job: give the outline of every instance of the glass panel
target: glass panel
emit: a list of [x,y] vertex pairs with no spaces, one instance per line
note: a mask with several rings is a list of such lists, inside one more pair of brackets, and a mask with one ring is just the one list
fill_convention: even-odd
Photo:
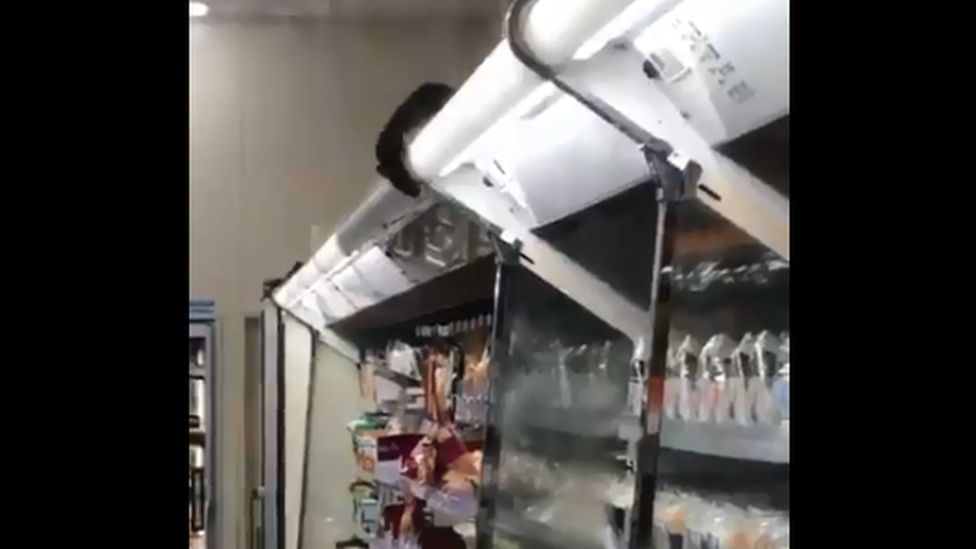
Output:
[[419,284],[474,260],[491,254],[493,250],[485,230],[471,219],[469,215],[449,203],[436,203],[393,235],[386,244],[384,249],[411,282]]
[[357,479],[358,469],[349,442],[348,422],[369,408],[369,403],[361,395],[357,363],[317,340],[308,415],[307,468],[304,479],[304,515],[301,520],[302,534],[302,549],[335,547],[336,543],[349,539],[356,531],[353,516],[349,484]]
[[654,238],[657,220],[655,188],[648,184],[641,184],[579,212],[540,228],[535,233],[611,286],[616,291],[642,308],[649,308],[653,258]]
[[[497,454],[486,447],[484,500],[491,502],[479,518],[479,547],[578,548],[626,546],[635,488],[633,460],[642,437],[639,417],[643,388],[631,366],[634,343],[547,282],[522,267],[502,267],[498,330],[494,353],[493,402],[488,441],[497,445]],[[639,307],[649,307],[657,211],[654,188],[644,183],[536,231],[540,237]],[[644,445],[641,452],[654,452],[653,444]]]
[[789,547],[789,263],[700,203],[693,201],[676,205],[673,258],[669,273],[670,295],[670,323],[668,368],[654,521],[655,547],[671,547],[680,542],[686,547],[736,547],[740,546]]
[[622,418],[627,408],[630,365],[633,349],[631,342],[551,286],[520,267],[504,267],[507,291],[503,339],[497,352],[497,377],[492,388],[495,401],[494,420],[499,446],[494,500],[493,547],[550,547],[563,549],[601,547],[612,529],[608,504],[615,489],[633,495],[633,481],[627,469],[627,441],[621,438]]

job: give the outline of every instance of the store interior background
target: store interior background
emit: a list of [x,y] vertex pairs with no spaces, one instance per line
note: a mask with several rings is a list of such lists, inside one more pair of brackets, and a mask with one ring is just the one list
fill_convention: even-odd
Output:
[[[214,0],[209,16],[190,21],[190,295],[216,301],[219,322],[216,450],[220,477],[218,538],[222,548],[248,548],[249,532],[248,503],[258,475],[251,464],[258,447],[257,423],[258,315],[263,281],[283,276],[295,262],[304,260],[325,241],[336,225],[365,197],[371,182],[375,181],[373,145],[379,129],[398,104],[421,83],[432,80],[459,86],[497,42],[506,0],[308,0],[302,1]],[[348,503],[343,495],[349,476],[337,471],[335,489],[316,490],[317,495],[336,494],[336,501],[306,501],[310,512],[318,516],[306,526],[305,547],[326,546],[341,533]],[[330,393],[352,418],[360,404],[354,369],[325,368],[317,370],[316,388]],[[337,442],[310,437],[309,460],[328,461],[332,452],[349,453],[342,426],[327,427],[325,421],[344,422],[346,417],[322,417],[321,432],[332,433]],[[328,475],[316,475],[315,483],[329,483]],[[316,360],[325,361],[335,358],[326,350]]]

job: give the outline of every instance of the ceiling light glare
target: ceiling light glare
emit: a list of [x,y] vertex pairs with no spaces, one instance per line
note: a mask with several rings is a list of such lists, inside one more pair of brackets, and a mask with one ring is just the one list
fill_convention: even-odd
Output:
[[202,17],[207,15],[209,11],[209,7],[205,4],[200,2],[189,2],[189,17]]

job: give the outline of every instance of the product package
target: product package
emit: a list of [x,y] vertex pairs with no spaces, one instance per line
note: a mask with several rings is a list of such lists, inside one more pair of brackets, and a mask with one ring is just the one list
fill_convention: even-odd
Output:
[[375,537],[379,531],[379,503],[376,497],[375,485],[368,481],[358,479],[349,485],[349,491],[352,497],[352,503],[353,523],[359,527],[364,537],[369,538]]
[[[464,539],[450,527],[471,523],[478,509],[477,495],[481,474],[481,435],[487,410],[488,386],[488,331],[483,324],[469,326],[466,321],[437,325],[436,340],[415,346],[395,340],[382,349],[367,351],[361,366],[366,372],[380,372],[363,390],[373,396],[379,412],[365,414],[348,425],[360,469],[375,474],[376,486],[372,500],[365,499],[359,503],[357,521],[366,525],[363,530],[376,532],[369,540],[370,547],[389,549],[464,547]],[[440,329],[452,328],[451,334]]]
[[425,352],[423,377],[424,395],[428,418],[439,424],[446,424],[450,419],[454,371],[456,371],[455,364],[459,359],[459,354],[457,350],[445,344],[433,346],[428,346]]
[[360,393],[362,397],[371,401],[375,402],[376,400],[374,381],[374,371],[379,360],[373,353],[367,352],[363,360],[358,364],[359,374]]
[[737,345],[731,338],[724,334],[717,334],[712,337],[703,348],[701,353],[698,384],[699,396],[699,403],[697,419],[704,422],[711,421],[723,422],[730,420],[732,389],[726,391],[729,374],[733,367],[733,358]]
[[394,341],[390,345],[387,351],[387,365],[389,369],[397,373],[416,379],[421,379],[418,356],[418,351],[413,347],[401,341]]
[[394,435],[380,436],[377,440],[377,460],[375,470],[375,475],[378,482],[390,485],[399,485],[400,476],[404,461],[413,449],[423,438],[421,434],[407,433]]
[[757,376],[750,381],[748,388],[751,404],[756,421],[762,424],[773,425],[779,422],[779,414],[773,399],[772,388],[781,364],[781,345],[778,337],[767,330],[763,330],[756,340]]
[[735,352],[732,363],[732,368],[726,381],[726,393],[725,397],[731,404],[731,417],[736,422],[742,425],[753,424],[752,409],[750,405],[749,382],[757,377],[756,372],[757,362],[755,340],[751,333],[745,333]]
[[653,519],[653,547],[659,549],[789,549],[789,518],[786,513],[760,509],[753,507],[744,508],[725,501],[718,501],[693,494],[663,490],[655,494],[655,511]]
[[682,546],[686,523],[685,508],[676,500],[676,496],[667,492],[661,492],[655,498],[653,533],[653,547],[663,549],[682,549]]
[[459,424],[476,425],[482,425],[487,414],[488,388],[488,367],[489,355],[487,345],[487,331],[481,330],[469,332],[462,342],[463,352],[464,371],[456,397],[455,408],[455,422]]
[[363,471],[373,473],[377,458],[377,438],[386,434],[386,428],[389,416],[373,414],[366,414],[346,425],[352,436],[352,445],[358,467]]
[[680,396],[682,383],[681,370],[681,350],[684,338],[675,331],[671,331],[669,335],[669,344],[666,356],[666,374],[664,391],[663,406],[665,416],[670,419],[674,419],[679,417],[678,407]]
[[688,334],[677,349],[675,359],[678,363],[680,379],[678,406],[678,415],[685,420],[697,419],[700,397],[698,385],[700,374],[700,361],[701,347],[697,340]]

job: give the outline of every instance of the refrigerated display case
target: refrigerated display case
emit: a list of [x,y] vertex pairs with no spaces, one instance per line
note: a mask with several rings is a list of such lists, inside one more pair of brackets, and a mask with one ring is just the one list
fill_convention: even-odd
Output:
[[790,262],[698,201],[685,201],[674,206],[673,255],[663,283],[670,285],[670,335],[661,450],[658,461],[658,482],[653,519],[657,547],[715,546],[789,548],[789,392]]
[[[587,296],[570,295],[558,279],[547,279],[531,250],[496,241],[498,251],[427,280],[393,302],[382,302],[331,326],[360,347],[363,388],[377,408],[349,425],[360,473],[350,494],[359,526],[355,538],[374,547],[399,547],[379,538],[392,527],[383,510],[404,505],[403,496],[412,493],[432,516],[445,508],[468,509],[462,521],[472,547],[671,547],[685,536],[699,544],[710,535],[714,547],[738,547],[746,543],[788,548],[789,518],[789,262],[691,195],[672,201],[662,201],[653,182],[646,182],[533,232],[542,242],[568,257],[584,272],[606,283]],[[467,330],[491,324],[484,405],[462,417],[456,405],[442,422],[426,406],[424,358],[440,344],[460,345]],[[465,452],[481,451],[475,501],[443,489],[443,480],[419,488],[405,472],[410,456],[426,433],[423,422],[459,427],[465,423],[477,426],[462,437]],[[612,294],[644,315],[646,339],[634,338],[626,316],[596,315],[581,303],[601,300]],[[451,375],[463,383],[463,360],[457,359]],[[394,442],[407,433],[417,437],[404,447]],[[413,353],[413,369],[404,366],[402,352]]]
[[214,402],[213,385],[216,374],[214,364],[216,355],[214,346],[216,316],[213,302],[209,300],[191,300],[189,306],[189,350],[188,391],[189,463],[188,467],[189,503],[189,548],[194,549],[213,549],[216,545],[213,531],[215,507],[213,499],[215,481],[214,438]]
[[[407,180],[382,182],[331,239],[274,294],[275,302],[327,337],[339,337],[360,346],[364,392],[389,394],[352,428],[356,459],[384,473],[403,492],[430,503],[442,496],[440,475],[415,494],[411,466],[440,452],[438,432],[414,425],[410,431],[432,440],[402,447],[382,438],[402,434],[406,409],[423,410],[418,420],[453,428],[458,416],[429,407],[431,375],[414,376],[388,365],[395,345],[407,344],[422,357],[450,355],[452,326],[465,325],[463,312],[489,298],[492,328],[483,378],[480,478],[476,481],[475,547],[494,547],[789,547],[789,173],[758,164],[772,156],[789,161],[788,3],[780,0],[721,3],[716,0],[569,2],[515,0],[502,42],[447,104],[398,151]],[[400,522],[383,517],[386,507],[400,505],[371,480],[358,484],[353,506],[365,527],[354,543],[371,544]],[[474,239],[451,219],[460,214],[475,222],[482,236]],[[417,329],[447,330],[432,347]],[[380,387],[382,380],[418,383],[422,389]],[[403,228],[428,217],[413,237]],[[772,145],[754,140],[759,134],[775,136]],[[479,253],[469,253],[472,240],[485,244]],[[474,453],[455,445],[451,455]],[[384,400],[400,404],[384,411]]]

